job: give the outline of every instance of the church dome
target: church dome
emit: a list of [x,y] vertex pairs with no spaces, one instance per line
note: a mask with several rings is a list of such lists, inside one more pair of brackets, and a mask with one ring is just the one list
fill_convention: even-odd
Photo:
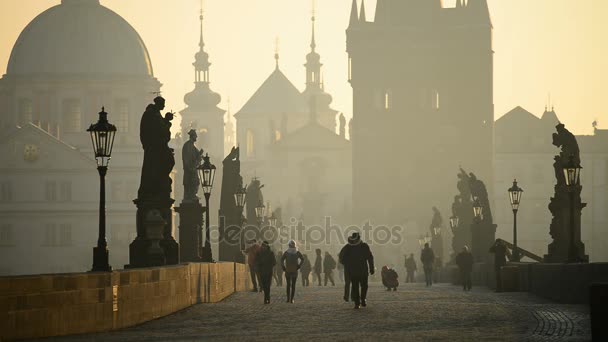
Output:
[[68,74],[75,75],[110,75],[153,76],[153,69],[147,49],[140,36],[130,24],[116,13],[101,5],[98,0],[62,0],[61,4],[53,7],[38,15],[21,33],[12,51],[7,69],[7,75],[31,75],[35,74],[64,75]]

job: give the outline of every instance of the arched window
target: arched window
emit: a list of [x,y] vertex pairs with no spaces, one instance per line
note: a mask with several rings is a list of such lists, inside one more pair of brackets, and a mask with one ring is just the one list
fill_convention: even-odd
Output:
[[246,147],[247,157],[252,157],[254,153],[254,134],[252,130],[250,129],[248,129],[246,135]]
[[82,131],[81,122],[81,105],[79,100],[75,99],[68,99],[63,101],[62,114],[62,123],[63,131],[67,133],[74,133]]

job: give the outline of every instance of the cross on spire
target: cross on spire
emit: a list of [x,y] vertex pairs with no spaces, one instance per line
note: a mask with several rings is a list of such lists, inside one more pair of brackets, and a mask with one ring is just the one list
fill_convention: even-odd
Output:
[[276,69],[279,69],[279,38],[278,35],[275,39],[275,52],[274,56],[275,60],[275,65]]

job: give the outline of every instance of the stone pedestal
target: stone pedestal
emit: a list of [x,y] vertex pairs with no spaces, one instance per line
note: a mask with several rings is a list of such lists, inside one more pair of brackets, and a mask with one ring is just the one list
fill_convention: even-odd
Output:
[[156,210],[165,223],[163,229],[163,238],[158,243],[164,254],[165,264],[170,265],[174,265],[179,263],[179,246],[172,235],[172,217],[173,213],[171,209],[174,202],[170,197],[164,200],[144,200],[138,199],[133,201],[137,207],[136,221],[137,231],[137,238],[129,245],[129,265],[125,265],[125,268],[136,268],[157,266],[159,256],[150,254],[150,248],[155,242],[148,238],[146,223],[146,219],[151,211]]
[[179,232],[180,258],[181,262],[202,262],[202,243],[203,239],[202,234],[204,221],[203,216],[206,209],[197,201],[192,201],[190,202],[182,202],[180,206],[174,208],[179,215],[180,219]]
[[490,264],[493,264],[493,256],[489,251],[495,242],[495,237],[497,225],[484,222],[475,222],[471,224],[472,242],[471,251],[476,262],[482,262]]

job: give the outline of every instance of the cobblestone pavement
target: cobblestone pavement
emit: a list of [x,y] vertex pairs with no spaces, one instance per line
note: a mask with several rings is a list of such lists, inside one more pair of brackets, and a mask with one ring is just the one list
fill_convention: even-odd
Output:
[[50,341],[138,341],[281,340],[321,340],[344,341],[350,340],[457,341],[590,341],[590,328],[588,308],[584,306],[555,304],[526,293],[494,293],[484,288],[475,289],[471,292],[463,292],[459,287],[443,284],[427,288],[422,284],[408,284],[399,288],[397,292],[387,292],[378,284],[371,284],[367,307],[354,311],[352,303],[345,303],[342,299],[342,286],[297,288],[295,304],[285,303],[284,288],[273,288],[272,301],[270,305],[263,305],[263,295],[255,293],[237,293],[220,303],[196,305],[172,315],[131,328],[108,333],[58,338]]

